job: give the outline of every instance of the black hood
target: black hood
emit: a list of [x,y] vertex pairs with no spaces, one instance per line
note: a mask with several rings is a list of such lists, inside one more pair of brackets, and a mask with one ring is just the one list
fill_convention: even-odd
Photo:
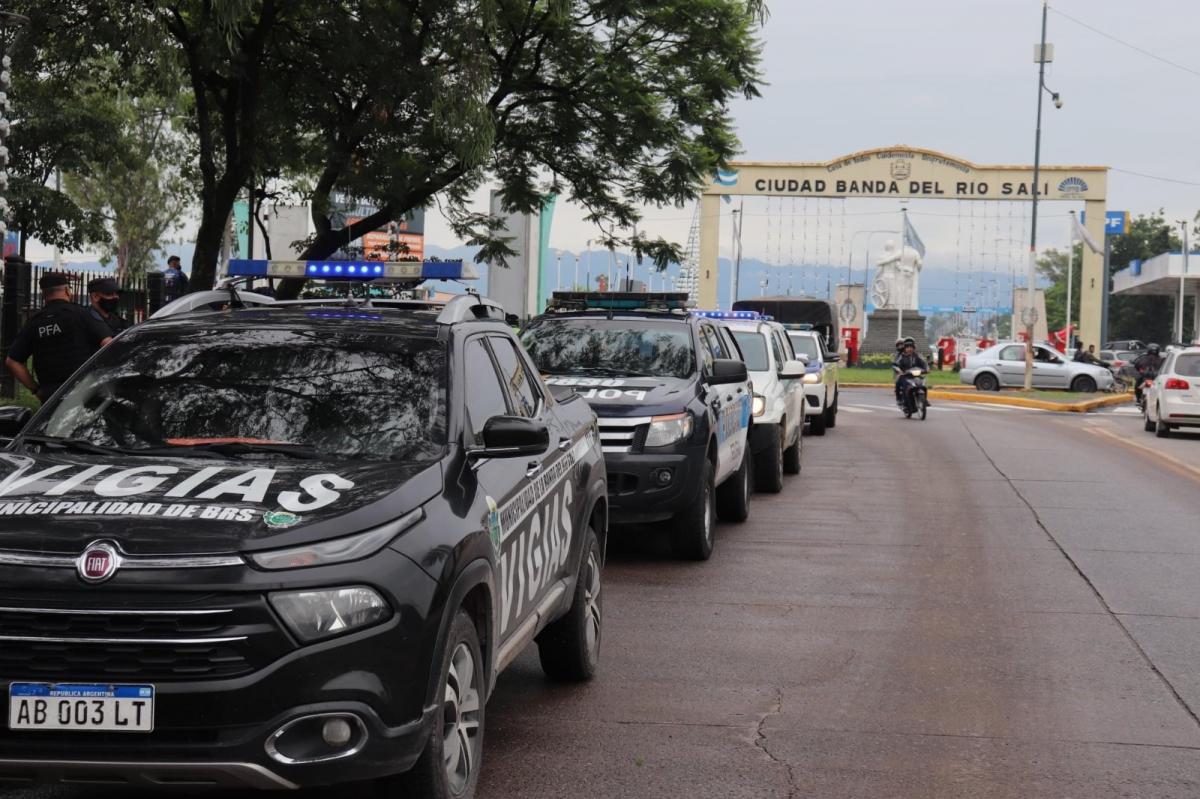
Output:
[[696,390],[696,378],[652,377],[623,377],[603,378],[564,376],[549,376],[546,381],[555,393],[574,390],[587,400],[599,417],[638,417],[682,412],[694,397]]
[[410,464],[388,462],[130,457],[53,453],[0,453],[0,549],[77,554],[97,538],[115,541],[128,554],[225,554],[287,546],[346,535],[388,522],[424,503],[443,488],[439,461]]

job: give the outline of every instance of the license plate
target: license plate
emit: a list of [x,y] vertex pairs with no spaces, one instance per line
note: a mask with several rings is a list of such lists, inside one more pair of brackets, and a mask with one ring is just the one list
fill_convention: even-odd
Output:
[[120,732],[153,732],[155,688],[147,685],[12,683],[9,690],[9,728],[13,730],[38,730]]

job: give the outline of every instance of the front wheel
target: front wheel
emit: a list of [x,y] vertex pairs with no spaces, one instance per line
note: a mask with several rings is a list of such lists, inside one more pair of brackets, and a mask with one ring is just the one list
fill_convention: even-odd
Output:
[[1097,388],[1096,380],[1089,376],[1080,376],[1072,380],[1070,388],[1072,392],[1083,393],[1094,393]]
[[453,619],[443,656],[437,698],[440,703],[425,750],[409,772],[381,780],[378,787],[380,796],[418,796],[436,799],[470,799],[475,793],[481,764],[484,722],[485,677],[478,633],[470,616],[460,610]]
[[602,555],[595,531],[588,527],[572,605],[566,614],[546,627],[536,638],[542,668],[549,679],[559,682],[583,682],[593,678],[598,664],[602,624],[602,600],[601,595]]
[[978,391],[1000,391],[1000,384],[998,378],[994,375],[990,373],[982,373],[976,377],[974,384]]
[[827,428],[827,421],[824,411],[823,413],[808,417],[810,433],[815,436],[824,436]]
[[671,545],[674,555],[681,559],[702,561],[710,559],[714,548],[716,508],[715,502],[714,473],[712,464],[706,457],[702,464],[697,498],[688,508],[675,516],[671,521]]
[[760,492],[769,493],[780,493],[783,489],[784,455],[783,446],[785,438],[782,426],[771,426],[768,433],[769,443],[765,449],[756,455],[754,467],[755,489]]
[[927,402],[923,393],[916,396],[915,401],[918,415],[921,420],[925,420],[927,415]]
[[802,463],[802,431],[803,423],[802,420],[796,432],[795,442],[784,451],[784,470],[786,474],[795,475],[801,473]]
[[837,395],[835,394],[834,398],[830,404],[827,407],[824,414],[826,427],[833,430],[836,426],[837,420],[837,413],[838,409],[837,404]]
[[717,489],[717,517],[723,521],[738,523],[744,522],[748,517],[751,491],[752,469],[752,461],[747,447],[738,471],[728,477],[724,483]]

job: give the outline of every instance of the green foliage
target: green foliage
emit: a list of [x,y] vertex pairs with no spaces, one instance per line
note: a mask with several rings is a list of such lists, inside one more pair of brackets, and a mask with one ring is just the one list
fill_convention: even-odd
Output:
[[859,360],[858,366],[863,369],[878,368],[890,368],[891,364],[893,360],[893,356],[885,354],[876,354],[863,355]]
[[[1066,303],[1068,252],[1051,249],[1038,258],[1037,267],[1039,276],[1052,284],[1045,291],[1045,298],[1048,329],[1054,331],[1063,329],[1066,325]],[[1078,326],[1079,318],[1082,272],[1082,245],[1074,244],[1071,310],[1071,319]]]

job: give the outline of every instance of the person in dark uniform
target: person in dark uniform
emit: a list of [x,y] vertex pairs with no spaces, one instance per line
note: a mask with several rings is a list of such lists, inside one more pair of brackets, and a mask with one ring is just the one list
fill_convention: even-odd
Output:
[[173,255],[168,258],[167,269],[164,275],[164,302],[170,302],[188,293],[190,289],[188,276],[182,270],[181,261],[178,255]]
[[90,298],[90,312],[93,317],[105,324],[114,338],[119,333],[131,326],[130,322],[122,317],[117,313],[119,306],[119,291],[116,279],[103,277],[91,280],[87,287]]
[[[112,333],[105,323],[94,318],[90,310],[73,302],[69,278],[61,273],[46,273],[39,280],[44,299],[44,307],[30,318],[18,334],[4,362],[16,379],[43,402],[99,349],[112,340]],[[25,364],[32,357],[36,380]]]

